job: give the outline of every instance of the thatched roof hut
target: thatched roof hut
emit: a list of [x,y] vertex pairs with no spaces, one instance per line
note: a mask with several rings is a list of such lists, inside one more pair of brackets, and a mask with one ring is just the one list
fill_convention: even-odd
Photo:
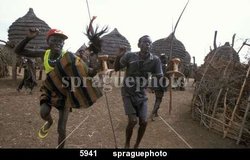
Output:
[[129,51],[131,50],[131,46],[129,42],[124,36],[120,34],[118,30],[116,28],[108,34],[105,35],[101,38],[102,42],[102,49],[101,47],[102,52],[99,54],[108,55],[109,55],[108,63],[108,67],[111,68],[113,68],[113,64],[116,56],[119,52],[120,47],[126,47],[127,49],[127,51]]
[[[155,42],[152,43],[152,50],[151,48],[152,53],[153,53],[159,56],[159,55],[164,53],[166,55],[170,58],[171,46],[171,42],[172,44],[172,59],[174,58],[178,58],[182,61],[181,62],[179,66],[179,71],[183,73],[185,76],[186,77],[190,77],[192,73],[191,57],[189,53],[186,51],[185,47],[182,42],[177,39],[176,38],[172,33],[166,38],[163,38],[155,41]],[[173,35],[173,39],[172,36],[172,34]]]
[[[173,39],[172,54],[172,58],[180,58],[182,62],[182,63],[189,64],[190,64],[191,58],[190,54],[186,51],[185,47],[181,41],[179,41],[174,35]],[[166,38],[164,38],[157,40],[156,41],[152,43],[152,52],[156,54],[157,55],[161,55],[159,54],[165,53],[169,58],[170,54],[171,46],[172,34],[171,34]]]
[[116,28],[108,34],[105,35],[101,38],[102,42],[102,49],[101,47],[102,53],[100,54],[109,55],[116,55],[118,52],[120,47],[126,47],[130,52],[131,48],[129,41],[124,37],[124,36],[120,34],[118,30]]
[[19,18],[14,22],[13,22],[9,28],[8,33],[8,37],[9,41],[15,44],[16,44],[25,38],[30,28],[39,28],[40,32],[39,35],[29,42],[27,46],[29,48],[35,48],[33,49],[40,48],[46,48],[48,47],[46,41],[46,34],[50,28],[45,22],[37,17],[34,12],[32,8],[29,8],[29,10],[24,16]]
[[237,52],[236,52],[232,46],[230,46],[229,42],[226,42],[224,45],[217,48],[213,50],[206,56],[204,62],[205,60],[205,64],[211,61],[211,59],[212,57],[214,62],[219,62],[220,60],[227,61],[240,62],[239,56]]
[[[45,22],[37,17],[34,12],[32,8],[29,8],[29,10],[24,16],[19,18],[14,22],[13,22],[9,28],[8,33],[8,37],[9,43],[16,45],[17,44],[26,37],[27,33],[28,33],[30,28],[38,28],[40,32],[38,36],[37,36],[28,43],[26,47],[28,48],[37,49],[44,49],[48,48],[48,46],[46,40],[46,34],[50,28]],[[16,79],[16,70],[17,66],[16,65],[17,59],[15,54],[13,52],[12,59],[12,78],[15,79]]]

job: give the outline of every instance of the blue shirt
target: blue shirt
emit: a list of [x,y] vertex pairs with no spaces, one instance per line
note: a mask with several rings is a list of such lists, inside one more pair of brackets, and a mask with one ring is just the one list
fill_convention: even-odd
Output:
[[147,86],[148,82],[149,74],[152,74],[152,76],[159,76],[159,77],[163,76],[162,67],[162,65],[160,59],[156,56],[151,53],[148,54],[145,59],[142,59],[138,52],[127,52],[121,57],[120,62],[121,68],[126,67],[126,71],[123,83],[122,91],[122,95],[125,96],[133,96],[138,97],[145,98],[145,89]]

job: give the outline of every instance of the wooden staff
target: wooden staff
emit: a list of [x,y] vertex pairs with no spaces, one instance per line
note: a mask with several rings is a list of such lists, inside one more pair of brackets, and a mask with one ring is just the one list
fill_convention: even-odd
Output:
[[[102,72],[100,73],[102,77],[102,79],[103,81],[103,76],[109,76],[109,73],[115,70],[111,69],[108,69],[107,61],[108,59],[108,55],[98,55],[98,59],[101,60],[102,64]],[[115,148],[117,148],[117,144],[115,132],[112,119],[111,114],[110,108],[109,106],[108,99],[106,93],[107,92],[111,91],[111,89],[110,88],[106,89],[104,88],[106,87],[103,87],[103,91],[105,96],[106,104],[108,110],[109,118],[111,125],[113,135],[114,139]],[[106,82],[102,81],[102,84],[103,83],[110,83],[110,81]]]
[[[173,68],[173,70],[171,71],[169,71],[165,74],[170,74],[170,82],[169,87],[170,85],[170,90],[172,90],[172,80],[176,77],[180,77],[185,75],[184,74],[178,71],[178,66],[181,61],[179,58],[175,58],[171,60],[171,64]],[[172,91],[170,93],[170,101],[169,110],[169,114],[171,114],[172,106]]]
[[240,131],[236,144],[239,144],[242,134],[246,119],[250,108],[250,95],[248,99],[248,104],[244,114],[244,116],[241,126]]
[[237,52],[238,55],[239,53],[244,46],[245,45],[249,45],[250,46],[249,44],[247,44],[248,39],[246,39],[243,43],[239,50]]
[[91,21],[91,16],[89,7],[88,0],[86,0],[87,7],[88,11],[89,18]]
[[223,134],[225,132],[225,128],[226,118],[227,104],[227,96],[229,88],[227,88],[225,94],[223,103],[224,107],[223,114]]
[[[171,43],[170,50],[169,61],[173,60],[172,59],[173,45],[173,41],[176,29],[181,18],[189,2],[189,0],[188,0],[183,9],[177,21],[173,31],[171,35]],[[172,104],[172,78],[170,75],[169,87],[170,85],[169,91],[170,95],[169,106],[169,114],[171,114]],[[167,55],[166,56],[167,58]]]

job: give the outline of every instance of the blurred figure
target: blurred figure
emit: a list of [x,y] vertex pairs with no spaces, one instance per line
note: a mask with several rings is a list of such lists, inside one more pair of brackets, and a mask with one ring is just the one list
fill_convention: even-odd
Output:
[[[167,68],[167,59],[168,59],[164,53],[163,52],[160,56],[161,63],[162,65],[162,69],[164,76],[162,80],[160,81],[162,84],[156,86],[158,87],[153,87],[152,89],[155,95],[155,101],[153,109],[150,117],[153,122],[156,119],[154,118],[160,116],[158,115],[158,111],[164,95],[164,92],[167,91],[167,77],[165,76]],[[154,81],[151,82],[154,83]]]
[[23,87],[24,85],[25,89],[30,89],[30,94],[32,94],[32,91],[35,86],[37,86],[36,80],[35,77],[35,65],[34,61],[30,60],[32,59],[26,58],[22,58],[21,65],[24,69],[24,74],[23,78],[19,84],[17,90],[19,93],[20,91]]

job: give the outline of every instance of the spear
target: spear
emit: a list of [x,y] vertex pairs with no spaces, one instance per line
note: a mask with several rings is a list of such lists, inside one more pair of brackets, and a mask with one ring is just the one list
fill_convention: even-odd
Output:
[[[89,18],[90,20],[90,24],[87,30],[87,35],[91,42],[91,39],[93,44],[99,39],[99,38],[102,34],[106,32],[107,28],[103,28],[103,30],[98,33],[97,32],[98,27],[94,32],[93,26],[92,28],[92,23],[96,18],[96,16],[93,16],[91,20],[91,16],[89,7],[88,0],[86,0],[86,4],[87,4]],[[106,94],[106,92],[111,91],[104,88],[103,87],[103,91],[105,98],[106,104],[108,111],[109,118],[111,125],[113,135],[114,139],[115,147],[117,150],[117,142],[115,132],[111,115],[110,107],[108,102],[108,98]],[[109,75],[107,74],[113,70],[108,69],[107,64],[108,56],[106,55],[100,56],[99,54],[98,58],[102,61],[103,69],[101,70],[104,70],[100,73],[102,77]],[[111,85],[109,84],[105,84],[105,82],[102,82],[106,85]],[[111,82],[106,82],[109,83]],[[93,47],[95,47],[94,45]]]
[[91,16],[89,7],[88,0],[86,0],[87,7],[88,11],[89,18],[91,21]]
[[[170,62],[172,59],[173,45],[173,41],[176,29],[181,18],[189,2],[189,0],[188,0],[183,9],[175,25],[173,32],[171,34],[171,40],[170,51],[169,60],[168,64],[170,64]],[[170,75],[170,80],[169,84],[170,88],[169,92],[170,94],[169,109],[169,114],[171,114],[172,106],[172,78],[174,74],[173,72],[171,76]]]

